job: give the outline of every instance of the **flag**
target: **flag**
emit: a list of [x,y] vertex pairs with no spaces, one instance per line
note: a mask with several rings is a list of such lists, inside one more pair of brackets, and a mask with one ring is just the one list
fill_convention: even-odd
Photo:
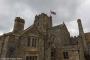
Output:
[[52,11],[51,12],[50,10],[51,14],[56,15],[56,12]]

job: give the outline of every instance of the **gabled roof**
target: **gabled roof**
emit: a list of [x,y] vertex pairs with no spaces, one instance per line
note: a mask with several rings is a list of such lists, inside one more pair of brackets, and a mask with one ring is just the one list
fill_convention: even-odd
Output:
[[35,34],[35,35],[39,34],[38,30],[36,29],[38,28],[33,25],[31,25],[31,26],[24,30],[21,35],[25,35],[31,33],[31,34]]
[[56,30],[61,28],[59,27],[62,25],[58,25],[53,27],[52,26],[52,30]]
[[64,29],[64,30],[68,31],[68,30],[65,24],[64,23],[59,25],[58,25],[51,28],[51,30],[55,31],[56,30],[60,30]]

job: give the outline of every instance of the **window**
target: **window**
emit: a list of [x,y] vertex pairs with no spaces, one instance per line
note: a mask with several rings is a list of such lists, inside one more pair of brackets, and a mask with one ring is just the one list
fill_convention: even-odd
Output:
[[15,57],[15,52],[16,48],[13,46],[11,47],[9,47],[9,48],[6,55],[7,55],[7,57],[11,58]]
[[27,46],[30,47],[37,47],[38,39],[37,37],[29,37],[27,42]]
[[37,56],[26,56],[26,60],[37,60]]
[[30,60],[29,56],[26,56],[26,60]]
[[32,47],[36,47],[36,44],[37,38],[33,38],[32,41]]
[[55,54],[56,56],[55,52],[56,54],[55,48],[52,48],[51,51],[51,60],[55,60]]
[[64,58],[65,59],[69,59],[68,52],[63,52]]
[[39,26],[39,22],[38,21],[37,26]]
[[31,38],[29,37],[28,39],[27,46],[30,46]]

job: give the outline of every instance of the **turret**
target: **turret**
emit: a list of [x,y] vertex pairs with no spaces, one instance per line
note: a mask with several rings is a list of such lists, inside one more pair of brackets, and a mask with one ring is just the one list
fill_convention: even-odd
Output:
[[80,46],[80,60],[85,60],[84,56],[85,57],[84,55],[88,53],[88,50],[85,37],[82,25],[81,20],[82,19],[78,19],[77,21],[79,30],[79,38],[80,44],[79,42]]
[[77,22],[78,22],[79,34],[79,35],[83,35],[84,33],[81,21],[81,19],[78,19]]
[[15,20],[13,31],[13,32],[18,33],[16,32],[20,32],[24,30],[24,26],[25,22],[24,19],[20,18],[21,17],[16,17]]
[[85,37],[82,25],[81,20],[82,19],[79,19],[77,20],[78,24],[79,32],[79,36],[80,36],[83,47],[84,51],[87,50],[87,46]]

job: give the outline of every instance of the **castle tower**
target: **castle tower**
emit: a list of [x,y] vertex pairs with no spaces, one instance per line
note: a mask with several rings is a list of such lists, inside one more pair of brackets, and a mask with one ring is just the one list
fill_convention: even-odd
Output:
[[19,18],[21,17],[16,17],[15,20],[13,31],[14,32],[20,32],[24,30],[24,26],[25,22],[24,19]]
[[[43,52],[42,56],[44,59],[45,60],[51,60],[50,58],[51,54],[50,56],[51,52],[48,52],[52,50],[51,49],[49,45],[48,47],[49,40],[50,39],[48,39],[50,35],[49,32],[52,26],[52,16],[48,16],[47,14],[43,13],[39,14],[41,15],[36,15],[35,18],[34,25],[42,36],[43,36],[43,40],[42,41],[44,49],[43,51],[44,53]],[[41,47],[41,44],[40,45]],[[43,55],[44,55],[44,56],[43,57]]]

